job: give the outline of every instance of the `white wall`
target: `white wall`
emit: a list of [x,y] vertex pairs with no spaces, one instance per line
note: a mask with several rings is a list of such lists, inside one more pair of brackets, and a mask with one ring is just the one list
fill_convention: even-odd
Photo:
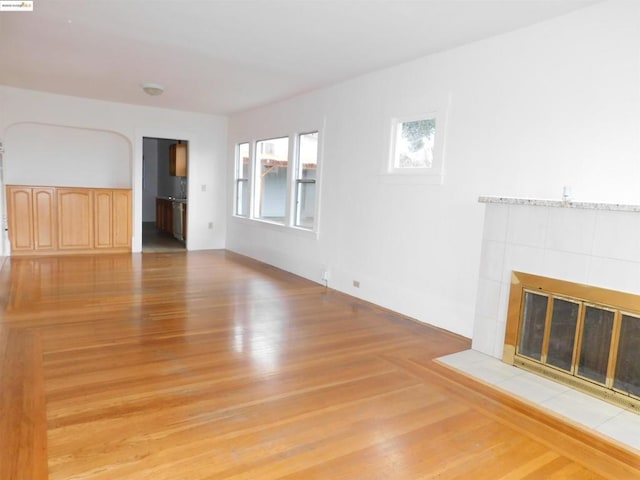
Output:
[[[137,106],[57,95],[0,86],[0,137],[5,143],[4,163],[7,172],[15,171],[22,158],[11,153],[12,149],[11,126],[25,122],[111,132],[122,135],[130,142],[132,164],[130,173],[133,187],[134,228],[133,251],[141,251],[142,197],[142,151],[143,137],[178,138],[189,141],[189,175],[199,180],[190,184],[188,217],[189,233],[187,248],[193,250],[224,247],[226,230],[226,117]],[[213,222],[213,229],[208,228],[208,222]],[[3,253],[7,251],[3,241]],[[48,180],[53,177],[46,177],[41,180]],[[55,183],[47,181],[41,183]]]
[[77,186],[115,188],[131,188],[131,144],[125,137],[112,132],[29,123],[13,124],[8,128],[4,137],[6,144],[6,155],[8,159],[17,158],[18,162],[8,162],[5,171],[5,180],[7,184],[24,185],[40,185]]
[[[320,227],[318,238],[230,217],[226,247],[317,281],[324,267],[330,270],[330,286],[422,320],[468,336],[472,334],[482,234],[483,208],[476,200],[482,194],[560,199],[563,185],[571,185],[575,200],[640,203],[640,147],[639,7],[628,1],[602,4],[525,29],[379,72],[257,110],[231,116],[229,125],[228,182],[231,186],[233,146],[236,142],[306,130],[309,119],[324,117]],[[450,96],[442,186],[396,181],[379,173],[387,160],[391,116],[403,117],[444,104]],[[352,286],[353,279],[361,281],[359,290]]]

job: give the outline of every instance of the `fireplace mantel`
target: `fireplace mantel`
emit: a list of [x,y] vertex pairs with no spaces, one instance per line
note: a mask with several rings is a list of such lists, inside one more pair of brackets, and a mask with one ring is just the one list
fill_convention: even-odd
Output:
[[543,199],[532,199],[511,197],[491,196],[480,196],[478,200],[481,203],[512,205],[533,206],[567,208],[593,210],[631,212],[640,212],[640,205],[617,204],[592,202],[581,202]]

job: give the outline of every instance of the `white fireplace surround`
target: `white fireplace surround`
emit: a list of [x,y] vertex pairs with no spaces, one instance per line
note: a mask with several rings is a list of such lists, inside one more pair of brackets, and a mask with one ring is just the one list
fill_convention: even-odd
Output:
[[512,270],[636,294],[640,294],[640,206],[596,203],[555,201],[482,196],[478,200],[486,206],[472,345],[473,349],[497,358],[502,358],[508,299]]

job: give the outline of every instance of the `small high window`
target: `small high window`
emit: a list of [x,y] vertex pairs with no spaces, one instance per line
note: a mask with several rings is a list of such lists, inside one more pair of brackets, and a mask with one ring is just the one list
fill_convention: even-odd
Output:
[[448,107],[448,102],[439,102],[436,109],[428,113],[417,114],[406,117],[397,117],[391,119],[389,156],[384,167],[384,172],[387,176],[385,180],[394,183],[431,184],[435,185],[444,183],[444,150],[445,130]]
[[434,162],[434,153],[436,126],[436,118],[422,118],[413,120],[395,122],[395,130],[393,154],[393,169],[432,169]]

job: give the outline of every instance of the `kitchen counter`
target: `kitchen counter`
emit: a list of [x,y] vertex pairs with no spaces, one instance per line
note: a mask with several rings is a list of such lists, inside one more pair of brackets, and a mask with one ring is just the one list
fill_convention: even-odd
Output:
[[158,196],[157,199],[165,200],[174,202],[183,203],[188,203],[188,199],[186,198],[179,198],[171,196]]

